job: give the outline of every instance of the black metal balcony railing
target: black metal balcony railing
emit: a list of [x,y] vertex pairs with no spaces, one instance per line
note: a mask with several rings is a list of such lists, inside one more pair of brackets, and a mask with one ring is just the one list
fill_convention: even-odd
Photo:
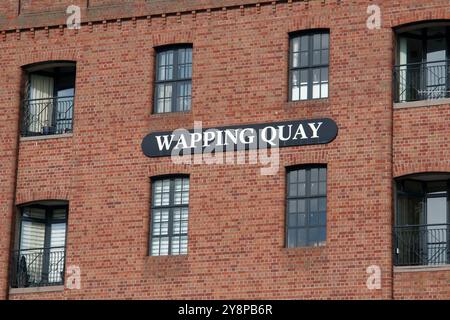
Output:
[[73,117],[74,97],[57,97],[42,99],[24,100],[23,105],[22,128],[22,136],[26,137],[31,136],[50,135],[68,133],[72,132],[73,126]]
[[450,264],[450,224],[433,224],[431,225],[398,226],[394,228],[394,265],[399,266],[410,266],[433,265]]
[[394,66],[394,102],[406,102],[424,100],[432,100],[437,99],[450,98],[450,60],[445,61],[441,61],[425,63],[417,63]]
[[52,248],[46,248],[22,250],[13,251],[12,254],[10,282],[12,288],[40,287],[47,286],[62,285],[64,284],[65,260],[65,247],[54,247]]

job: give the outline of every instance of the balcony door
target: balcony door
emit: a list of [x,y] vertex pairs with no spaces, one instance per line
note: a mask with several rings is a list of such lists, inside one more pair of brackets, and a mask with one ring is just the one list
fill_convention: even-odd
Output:
[[42,133],[44,127],[49,127],[52,121],[53,102],[52,98],[54,93],[54,78],[52,77],[36,74],[30,74],[30,78],[29,101],[30,101],[29,110],[31,119],[28,130],[36,134]]
[[440,193],[430,194],[427,195],[427,205],[426,210],[427,226],[426,230],[427,236],[427,248],[426,253],[428,262],[432,264],[446,264],[448,259],[447,255],[448,247],[448,225],[450,222],[448,218],[448,201],[446,192],[438,192]]
[[395,75],[398,88],[397,97],[397,102],[438,99],[450,97],[449,74],[449,67],[450,27],[446,26],[435,26],[426,28],[410,29],[404,32],[398,33],[398,50],[397,63]]
[[27,79],[23,104],[22,125],[22,136],[30,136],[49,135],[71,133],[73,129],[73,113],[76,77],[76,68],[74,63],[68,62],[50,62],[26,67]]
[[449,174],[441,174],[439,175],[418,175],[398,180],[397,185],[395,233],[395,258],[396,264],[401,266],[424,265],[441,265],[450,263],[450,210],[449,205],[450,185]]
[[65,258],[66,233],[67,215],[68,210],[67,205],[61,202],[47,202],[25,206],[20,209],[20,232],[18,238],[18,250],[13,252],[13,265],[11,278],[13,287],[28,287],[39,286],[58,285],[63,283]]

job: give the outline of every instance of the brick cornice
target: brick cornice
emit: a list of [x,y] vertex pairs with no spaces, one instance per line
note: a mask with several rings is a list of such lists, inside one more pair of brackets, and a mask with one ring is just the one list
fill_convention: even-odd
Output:
[[[301,2],[308,3],[314,1],[325,3],[336,3],[340,4],[340,0],[230,0],[216,0],[212,1],[202,0],[182,1],[140,0],[134,0],[115,5],[107,5],[98,6],[92,5],[81,7],[82,13],[82,25],[87,25],[90,23],[102,23],[106,21],[114,22],[118,19],[123,20],[158,18],[176,15],[180,16],[185,14],[194,15],[201,12],[205,12],[229,10],[243,10],[243,8],[255,6],[259,8],[264,5],[275,7],[279,4],[285,4],[291,7],[293,2]],[[32,28],[37,29],[46,27],[51,28],[65,25],[67,16],[65,12],[65,6],[60,9],[55,11],[39,11],[31,13],[22,13],[10,19],[0,19],[0,31],[13,32],[17,30],[27,30]]]

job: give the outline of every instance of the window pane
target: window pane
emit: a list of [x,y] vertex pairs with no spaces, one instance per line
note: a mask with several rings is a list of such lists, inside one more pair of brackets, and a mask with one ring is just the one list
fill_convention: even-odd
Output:
[[319,211],[323,212],[326,211],[326,198],[320,198],[319,201]]
[[322,83],[327,82],[328,82],[328,68],[322,68],[321,71],[321,81]]
[[172,80],[173,78],[173,51],[169,51],[165,52],[162,52],[158,54],[158,76],[157,80],[159,81],[163,81]]
[[298,37],[296,37],[291,40],[291,45],[292,51],[293,53],[301,51],[300,50],[300,38]]
[[169,112],[171,111],[172,95],[173,84],[160,84],[158,85],[157,86],[157,111],[158,113]]
[[319,195],[326,195],[326,182],[319,182]]
[[187,221],[188,219],[188,217],[189,209],[185,207],[183,209],[182,207],[181,218],[181,219]]
[[299,181],[302,182],[306,182],[306,170],[299,170],[298,173]]
[[319,225],[319,214],[317,213],[311,213],[309,216],[309,224],[310,226]]
[[309,244],[311,245],[315,245],[319,243],[321,241],[320,236],[320,228],[311,228],[310,227],[308,236],[309,240]]
[[297,231],[297,246],[299,247],[303,247],[308,245],[307,240],[307,230],[303,228]]
[[295,229],[289,229],[288,234],[288,247],[296,247],[297,234],[297,230]]
[[187,254],[188,246],[188,237],[186,236],[182,236],[180,241],[180,254]]
[[306,214],[298,214],[297,220],[298,218],[297,225],[301,227],[307,226],[306,225]]
[[297,201],[295,200],[289,200],[288,205],[288,212],[291,213],[296,213],[297,211]]
[[52,213],[52,219],[55,220],[62,220],[66,219],[66,213],[67,215],[66,209],[54,209]]
[[187,191],[185,192],[183,192],[182,195],[182,204],[188,204],[189,202],[189,192]]
[[321,59],[322,51],[318,50],[315,50],[313,53],[313,65],[320,65],[321,63]]
[[329,47],[329,34],[327,33],[323,33],[322,36],[322,49],[330,48]]
[[299,183],[298,186],[298,196],[303,197],[301,196],[306,196],[306,183]]
[[151,255],[154,256],[159,255],[159,253],[160,239],[158,238],[154,238],[153,240],[152,238]]
[[297,182],[298,172],[297,170],[292,170],[294,171],[289,172],[289,183],[293,183]]
[[299,78],[299,74],[298,71],[294,71],[291,73],[292,81],[292,94],[291,92],[292,97],[292,101],[298,101],[300,98]]
[[309,49],[309,36],[307,35],[303,35],[305,36],[301,36],[300,41],[300,47],[301,51],[308,51]]
[[27,221],[22,221],[21,235],[20,244],[20,249],[23,250],[36,249],[40,249],[44,248],[45,230],[45,224],[43,223]]
[[306,200],[304,199],[300,200],[297,200],[297,211],[298,213],[302,213],[306,212]]
[[296,227],[297,225],[297,214],[289,214],[288,225],[290,227]]
[[329,88],[328,84],[322,84],[321,87],[321,98],[328,98],[329,92]]
[[177,111],[186,111],[190,110],[191,106],[191,93],[192,87],[190,82],[185,82],[183,83],[179,83],[178,87],[177,98]]
[[303,87],[303,85],[307,85],[308,83],[308,77],[309,71],[307,70],[301,70],[300,75],[300,83]]
[[313,212],[317,212],[319,207],[318,204],[319,203],[318,199],[311,199],[310,202],[310,211]]
[[314,84],[319,83],[320,83],[320,75],[321,69],[313,69],[313,82]]
[[292,63],[291,63],[293,68],[298,68],[300,65],[300,53],[293,53],[292,56]]
[[44,220],[46,217],[46,213],[45,209],[33,208],[24,208],[23,211],[23,216],[35,219],[40,219]]
[[172,242],[172,254],[175,255],[179,255],[180,253],[180,238],[178,237],[173,237]]
[[191,50],[189,49],[180,49],[178,55],[178,79],[187,79],[192,77],[192,63],[188,60],[191,60]]
[[321,53],[321,64],[328,64],[329,62],[329,51],[327,50],[322,50]]
[[314,34],[313,37],[313,48],[314,50],[321,49],[321,34]]
[[309,52],[301,52],[300,55],[300,67],[308,67],[309,65]]
[[289,196],[295,196],[299,195],[297,193],[297,184],[295,183],[293,183],[289,185]]
[[169,238],[167,237],[163,237],[161,238],[160,239],[160,255],[168,255],[169,251]]

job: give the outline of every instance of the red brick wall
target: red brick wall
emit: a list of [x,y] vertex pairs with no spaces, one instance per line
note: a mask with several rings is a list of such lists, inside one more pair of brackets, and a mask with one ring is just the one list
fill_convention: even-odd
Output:
[[[77,265],[82,269],[82,289],[51,293],[8,295],[7,281],[9,237],[0,238],[0,298],[22,299],[37,298],[393,298],[393,286],[399,298],[408,297],[415,284],[403,276],[392,277],[391,245],[392,223],[392,151],[394,147],[394,168],[409,166],[415,172],[418,155],[412,144],[422,142],[401,142],[412,133],[407,128],[421,118],[410,119],[407,112],[427,114],[425,109],[395,111],[394,138],[392,146],[392,110],[391,87],[393,51],[393,26],[413,21],[434,18],[450,18],[447,0],[428,1],[427,8],[411,0],[382,3],[383,21],[382,30],[367,30],[367,0],[294,2],[203,11],[152,16],[151,22],[145,16],[152,11],[142,10],[143,19],[116,21],[83,26],[78,32],[57,28],[15,31],[0,35],[0,57],[5,71],[0,74],[0,141],[2,148],[0,168],[1,219],[0,234],[10,234],[12,224],[21,69],[26,64],[49,60],[73,60],[77,62],[77,88],[73,138],[20,142],[16,196],[16,203],[57,198],[70,201],[66,266]],[[192,121],[203,121],[203,127],[319,117],[332,117],[339,126],[339,137],[330,145],[287,148],[280,150],[280,172],[274,176],[260,176],[260,165],[181,166],[172,164],[169,158],[146,159],[140,149],[141,140],[148,132],[194,126]],[[285,165],[328,163],[327,247],[285,249]],[[191,183],[189,230],[189,255],[182,257],[148,257],[150,177],[168,173],[190,173]],[[310,28],[330,28],[330,98],[320,102],[287,102],[288,32]],[[191,41],[194,49],[193,100],[192,112],[184,114],[152,115],[154,46]],[[377,264],[382,269],[382,289],[368,291],[366,267]],[[448,121],[437,106],[428,117],[443,127]],[[433,141],[445,142],[446,127]],[[449,150],[443,146],[442,159],[449,159]],[[8,27],[27,22],[12,19]],[[180,2],[180,12],[191,5]],[[222,3],[244,3],[248,1],[222,1]],[[449,297],[442,288],[440,297]]]
[[397,299],[425,299],[429,300],[444,299],[448,300],[450,293],[450,270],[448,269],[445,271],[415,272],[394,272],[394,279],[395,285],[394,294]]
[[450,171],[450,154],[448,137],[450,136],[450,104],[444,105],[416,108],[399,109],[394,111],[394,177],[398,177],[419,172],[446,172]]

